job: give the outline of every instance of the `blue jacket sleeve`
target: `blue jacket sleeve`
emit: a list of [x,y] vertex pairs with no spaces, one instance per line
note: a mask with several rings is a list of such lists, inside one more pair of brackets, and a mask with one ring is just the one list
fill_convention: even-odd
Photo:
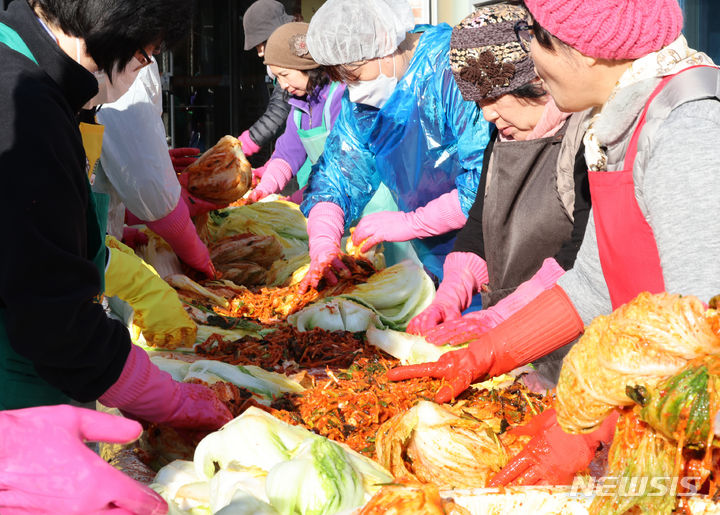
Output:
[[319,202],[333,202],[342,208],[345,214],[346,228],[359,218],[364,208],[378,189],[381,181],[375,170],[373,155],[364,144],[361,128],[364,120],[375,113],[363,113],[364,107],[351,104],[346,92],[343,96],[340,113],[328,137],[323,154],[317,163],[313,166],[300,210],[307,216],[313,206]]
[[448,66],[441,76],[442,94],[447,111],[447,119],[457,140],[457,156],[461,165],[465,172],[457,176],[455,181],[457,188],[462,210],[467,215],[475,199],[483,166],[484,150],[490,140],[492,126],[484,118],[481,111],[474,102],[464,100]]

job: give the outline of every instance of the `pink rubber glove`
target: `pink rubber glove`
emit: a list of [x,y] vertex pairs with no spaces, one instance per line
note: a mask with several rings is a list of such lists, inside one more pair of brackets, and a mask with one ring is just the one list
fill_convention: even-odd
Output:
[[533,300],[541,293],[553,287],[564,272],[561,266],[552,258],[546,258],[541,267],[532,278],[520,285],[514,292],[491,307],[467,314],[458,320],[443,323],[427,332],[426,340],[437,345],[454,345],[461,344],[476,338],[497,326]]
[[595,431],[585,434],[566,434],[558,424],[555,409],[548,409],[532,419],[525,425],[509,430],[514,434],[534,436],[531,441],[488,483],[488,487],[498,487],[512,482],[522,485],[532,485],[541,484],[558,485],[571,484],[575,474],[587,468],[600,444],[610,442],[613,437],[619,414],[614,410]]
[[337,284],[337,278],[335,274],[348,275],[349,271],[340,259],[341,250],[340,244],[344,229],[344,214],[343,209],[331,202],[319,202],[310,211],[307,224],[309,239],[310,268],[299,286],[300,293],[305,293],[308,289],[317,287],[320,280],[324,277],[329,286]]
[[131,350],[119,379],[98,400],[106,406],[118,408],[136,418],[150,422],[165,424],[180,428],[214,431],[232,419],[232,415],[211,390],[203,385],[175,382],[167,372],[162,371],[152,363],[144,350],[132,344]]
[[468,252],[452,252],[446,257],[443,267],[443,279],[430,306],[411,320],[407,327],[406,332],[414,334],[424,334],[440,323],[460,319],[462,311],[470,305],[474,293],[478,291],[488,280],[488,272],[486,262],[476,254]]
[[217,204],[203,200],[190,194],[187,189],[188,183],[188,174],[178,174],[178,180],[181,186],[181,196],[185,202],[189,210],[190,216],[193,217],[226,207],[229,204]]
[[266,165],[260,182],[250,194],[248,199],[253,203],[271,194],[281,191],[291,179],[293,175],[291,165],[282,159],[276,158],[270,160]]
[[201,153],[200,149],[187,147],[178,148],[170,149],[169,153],[174,170],[178,173],[182,172],[185,168],[197,160]]
[[215,270],[210,258],[208,249],[205,244],[201,241],[191,220],[188,208],[185,202],[181,198],[174,210],[159,220],[142,222],[150,229],[159,235],[169,244],[180,259],[188,265],[212,278],[216,276]]
[[256,168],[252,169],[252,171],[254,178],[256,178],[261,179],[265,172],[266,166],[267,165],[263,165],[263,166]]
[[146,245],[148,242],[148,238],[146,234],[139,230],[133,227],[127,227],[127,226],[123,228],[122,242],[130,247],[135,250],[138,246]]
[[0,511],[3,515],[30,514],[86,514],[90,513],[163,514],[168,510],[167,504],[159,495],[111,466],[85,445],[86,441],[100,441],[125,444],[136,440],[142,432],[142,426],[135,421],[107,414],[65,405],[58,405],[0,412]]
[[409,213],[387,211],[370,214],[363,217],[357,225],[352,236],[353,243],[357,246],[364,242],[361,251],[366,252],[375,245],[384,241],[396,242],[439,235],[463,227],[467,219],[461,208],[457,190],[453,190],[433,200],[423,207]]
[[261,147],[256,144],[252,139],[250,135],[249,130],[245,130],[238,138],[239,142],[240,141],[243,153],[247,156],[253,155],[259,151]]

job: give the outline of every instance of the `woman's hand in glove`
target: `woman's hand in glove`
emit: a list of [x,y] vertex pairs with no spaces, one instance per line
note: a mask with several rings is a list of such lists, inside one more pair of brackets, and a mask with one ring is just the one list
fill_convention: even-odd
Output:
[[81,514],[106,512],[121,513],[165,514],[168,508],[164,500],[154,492],[111,466],[84,444],[87,440],[126,444],[133,441],[143,432],[138,422],[107,414],[65,405],[58,405],[0,412],[0,512],[6,515],[37,513]]
[[[511,294],[493,306],[464,316],[460,319],[444,323],[427,332],[426,337],[428,341],[437,345],[456,345],[464,343],[480,336],[501,323],[528,304],[544,291],[553,287],[564,272],[561,266],[552,258],[547,258],[532,278],[522,284]],[[450,253],[449,257],[456,253]]]
[[309,252],[311,260],[310,268],[300,285],[300,293],[304,293],[311,288],[316,288],[321,279],[325,278],[329,286],[335,285],[338,281],[336,275],[349,275],[349,271],[340,258],[341,253],[340,243],[344,227],[344,213],[340,207],[330,202],[320,202],[311,209],[308,218]]
[[488,281],[488,274],[486,262],[476,254],[468,252],[451,252],[446,258],[443,267],[443,279],[430,306],[410,321],[407,328],[407,333],[418,334],[425,334],[441,323],[459,319],[462,311],[470,305],[474,293],[480,290],[481,286]]
[[513,434],[528,435],[533,437],[523,450],[510,461],[489,483],[488,487],[496,487],[513,483],[521,485],[530,485],[543,484],[558,485],[571,484],[576,473],[585,469],[591,462],[600,443],[611,441],[618,416],[616,411],[609,415],[597,430],[587,434],[571,434],[564,432],[558,424],[555,409],[549,409],[534,417],[528,424],[510,430]]
[[427,341],[439,346],[446,345],[460,345],[480,337],[501,323],[503,319],[498,317],[496,312],[490,308],[470,313],[456,319],[443,322],[428,331],[425,335]]
[[188,175],[184,173],[178,174],[178,180],[181,186],[181,197],[185,202],[189,210],[190,216],[193,217],[226,207],[227,207],[228,203],[216,204],[196,197],[189,193],[188,189]]
[[333,286],[337,284],[338,280],[337,276],[347,276],[350,272],[340,258],[340,250],[331,249],[329,252],[322,254],[316,259],[311,259],[310,267],[300,284],[298,293],[302,294],[313,288],[317,288],[320,281],[324,278],[328,286]]
[[148,238],[146,234],[139,230],[133,227],[124,226],[123,230],[122,243],[123,243],[134,250],[143,245],[146,245],[148,242]]
[[293,175],[291,165],[284,160],[279,158],[269,160],[265,167],[260,182],[250,194],[248,199],[252,202],[256,202],[265,197],[271,194],[279,192],[284,188],[291,179]]
[[261,147],[255,143],[252,139],[250,135],[249,130],[245,130],[238,138],[241,144],[242,150],[245,156],[250,156],[258,152]]
[[361,251],[366,252],[375,245],[384,241],[406,241],[416,238],[423,238],[443,234],[462,227],[467,219],[461,208],[456,189],[433,200],[426,205],[408,213],[402,212],[385,211],[366,215],[361,219],[352,235],[353,242],[357,247],[362,243]]
[[232,415],[210,388],[199,384],[180,383],[173,380],[170,374],[161,370],[151,362],[147,354],[143,349],[131,344],[131,349],[120,377],[98,400],[103,404],[110,407],[116,407],[138,419],[180,428],[215,431],[232,419]]
[[435,402],[440,404],[448,402],[462,393],[477,379],[489,374],[495,363],[495,355],[494,348],[490,345],[486,345],[481,339],[465,348],[448,352],[444,354],[435,362],[397,367],[387,372],[387,378],[394,381],[420,377],[428,377],[445,379],[449,384],[442,386],[435,396]]
[[188,166],[198,159],[201,153],[200,149],[196,148],[182,147],[184,148],[178,148],[170,149],[169,152],[170,158],[174,169],[176,173],[180,173]]
[[441,324],[460,319],[462,315],[458,305],[454,303],[446,303],[434,300],[432,304],[411,320],[406,329],[406,333],[421,335],[428,333],[433,329],[440,326]]

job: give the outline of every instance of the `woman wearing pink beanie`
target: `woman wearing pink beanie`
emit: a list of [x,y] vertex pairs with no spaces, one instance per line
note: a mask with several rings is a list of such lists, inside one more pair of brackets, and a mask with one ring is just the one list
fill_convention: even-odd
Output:
[[[495,328],[469,343],[469,348],[444,354],[438,362],[398,368],[387,373],[391,379],[430,376],[448,379],[449,386],[440,390],[437,401],[445,401],[459,394],[478,378],[502,374],[566,346],[582,334],[584,325],[599,315],[605,315],[645,291],[690,294],[709,300],[720,288],[720,228],[707,217],[715,210],[720,193],[717,171],[720,155],[720,73],[707,56],[690,48],[681,33],[682,15],[676,0],[525,0],[532,19],[519,32],[529,30],[533,37],[530,47],[536,71],[561,111],[594,110],[584,141],[592,204],[591,217],[573,269],[564,274],[553,288],[547,290]],[[597,431],[579,435],[563,433],[551,409],[533,421],[524,433],[534,437],[490,484],[570,483],[575,473],[587,467],[600,443],[612,439],[615,419],[609,416]]]

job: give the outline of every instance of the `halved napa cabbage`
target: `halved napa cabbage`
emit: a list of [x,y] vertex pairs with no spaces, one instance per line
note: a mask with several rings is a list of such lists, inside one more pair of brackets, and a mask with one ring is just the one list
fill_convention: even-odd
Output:
[[231,207],[211,213],[208,225],[210,235],[213,240],[245,232],[250,232],[254,234],[277,235],[286,238],[291,238],[308,241],[307,226],[307,221],[296,204],[285,201],[274,201],[235,207]]
[[437,361],[441,355],[449,351],[465,347],[467,347],[467,344],[456,346],[447,345],[441,346],[437,346],[427,342],[424,337],[392,330],[384,330],[373,327],[368,327],[366,334],[368,342],[400,360],[402,365]]
[[301,426],[292,426],[255,407],[251,407],[219,430],[205,437],[197,446],[193,462],[176,461],[160,470],[152,487],[168,501],[171,513],[196,515],[207,513],[236,514],[328,514],[359,507],[383,485],[392,481],[392,476],[377,463],[355,452],[347,446],[317,435]]
[[330,331],[343,331],[358,332],[365,331],[370,327],[384,327],[377,313],[371,309],[345,298],[336,297],[319,301],[288,317],[288,322],[302,332],[311,330],[317,327]]
[[161,369],[171,374],[176,381],[187,381],[191,379],[198,379],[210,384],[220,381],[232,383],[239,387],[244,388],[255,394],[255,398],[259,403],[268,404],[284,393],[298,393],[304,391],[303,387],[295,381],[282,374],[266,371],[258,366],[237,366],[214,360],[198,360],[191,363],[160,357],[154,357],[150,359]]
[[[380,327],[375,318],[361,312],[358,306],[338,300],[345,299],[374,311],[383,326],[403,330],[412,318],[424,310],[432,301],[435,291],[433,282],[422,268],[407,259],[391,267],[385,269],[371,276],[366,283],[360,284],[341,296],[324,299],[308,306],[288,319],[294,325],[301,323],[307,329],[317,327],[329,330],[339,330],[346,326],[345,320],[351,319],[351,330],[358,331],[366,330],[369,324]],[[357,323],[360,318],[367,319],[367,323],[362,329]]]

